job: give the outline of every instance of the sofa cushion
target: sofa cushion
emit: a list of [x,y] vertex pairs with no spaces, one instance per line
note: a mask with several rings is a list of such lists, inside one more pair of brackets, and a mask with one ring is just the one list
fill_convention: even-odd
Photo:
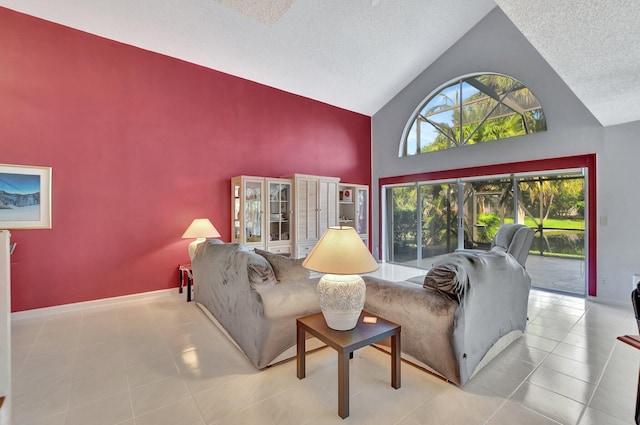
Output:
[[294,259],[281,255],[258,249],[254,249],[256,253],[264,257],[271,265],[275,274],[275,276],[278,282],[300,281],[309,279],[310,275],[309,270],[302,266],[303,259]]
[[252,252],[250,252],[248,257],[247,266],[248,278],[252,285],[272,285],[278,283],[272,267],[265,257]]

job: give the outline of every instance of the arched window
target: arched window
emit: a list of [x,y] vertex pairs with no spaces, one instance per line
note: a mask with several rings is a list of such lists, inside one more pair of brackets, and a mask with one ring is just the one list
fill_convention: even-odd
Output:
[[407,124],[400,145],[400,156],[407,156],[528,134],[546,130],[546,120],[541,105],[531,91],[519,81],[506,75],[485,73],[462,77],[446,84],[431,95],[416,111]]

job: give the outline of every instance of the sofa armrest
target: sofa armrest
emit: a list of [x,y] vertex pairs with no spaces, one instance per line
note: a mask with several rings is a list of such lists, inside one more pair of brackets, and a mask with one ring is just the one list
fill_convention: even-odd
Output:
[[194,300],[206,308],[255,365],[258,360],[255,341],[262,331],[260,326],[264,312],[262,301],[258,293],[253,290],[248,278],[247,265],[249,252],[242,246],[238,244],[210,245],[204,243],[198,250],[192,262],[192,268],[194,275]]
[[320,311],[316,293],[317,279],[291,282],[255,284],[250,284],[247,266],[252,255],[257,255],[238,244],[226,244],[224,245],[206,245],[198,250],[192,264],[195,282],[195,300],[203,306],[234,341],[253,365],[259,369],[266,367],[287,349],[295,345],[296,331],[296,318]]
[[264,309],[264,316],[268,319],[279,319],[285,317],[300,317],[318,312],[319,308],[317,289],[318,278],[300,281],[279,283],[274,285],[256,287],[255,290]]
[[459,383],[459,377],[454,344],[453,345],[454,316],[459,305],[456,299],[434,290],[425,288],[420,284],[403,281],[393,282],[365,275],[366,293],[365,309],[370,312],[400,325],[402,334],[401,343],[402,352],[416,359],[446,378],[455,383]]

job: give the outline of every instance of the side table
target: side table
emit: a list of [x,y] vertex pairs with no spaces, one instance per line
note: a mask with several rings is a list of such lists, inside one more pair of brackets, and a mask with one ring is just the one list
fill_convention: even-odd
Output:
[[187,264],[183,264],[179,265],[179,280],[180,285],[179,288],[179,292],[182,293],[186,280],[187,292],[187,302],[190,302],[192,299],[192,295],[193,277],[192,273],[191,264],[189,263]]
[[[352,356],[353,351],[357,349],[391,337],[391,386],[396,389],[400,388],[401,384],[400,336],[401,326],[363,311],[355,328],[347,331],[337,331],[328,327],[322,313],[301,317],[296,320],[297,330],[297,378],[304,379],[306,374],[305,332],[309,333],[336,350],[338,354],[338,414],[343,419],[349,417],[349,360]],[[376,323],[364,323],[364,317],[374,319]]]

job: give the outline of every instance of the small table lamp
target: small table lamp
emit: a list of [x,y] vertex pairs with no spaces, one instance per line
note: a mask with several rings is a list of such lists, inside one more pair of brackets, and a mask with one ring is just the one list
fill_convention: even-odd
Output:
[[194,219],[182,236],[182,238],[197,238],[189,244],[189,255],[192,260],[195,255],[197,246],[208,238],[216,238],[221,236],[216,229],[208,219]]
[[359,274],[371,272],[378,269],[377,263],[353,227],[345,226],[329,228],[303,262],[303,266],[317,272],[326,273],[320,280],[318,284],[318,291],[321,309],[328,326],[335,330],[349,330],[355,327],[364,305],[366,288],[365,284]]

